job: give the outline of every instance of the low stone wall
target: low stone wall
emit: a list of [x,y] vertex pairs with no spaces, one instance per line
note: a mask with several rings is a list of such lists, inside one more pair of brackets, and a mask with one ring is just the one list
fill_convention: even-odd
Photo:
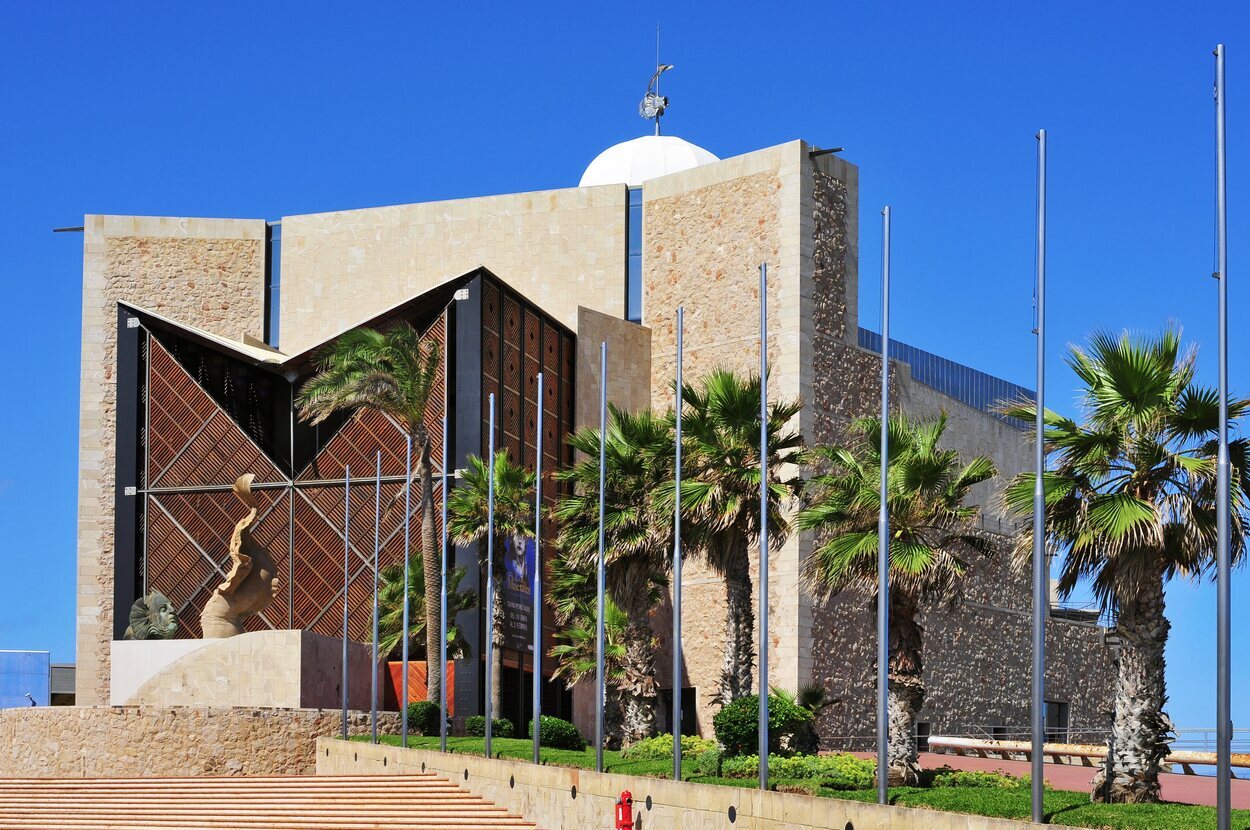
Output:
[[[336,710],[296,709],[243,709],[183,707],[28,707],[0,710],[0,777],[102,777],[309,774],[315,771],[314,752],[318,736],[341,735],[341,712]],[[349,734],[369,732],[369,713],[349,712]],[[398,714],[379,714],[379,731],[398,731]]]
[[731,787],[677,782],[494,759],[319,738],[316,749],[316,772],[321,775],[400,774],[433,771],[447,776],[456,783],[548,830],[574,830],[612,826],[615,802],[623,790],[633,793],[635,828],[682,828],[686,830],[801,830],[823,828],[854,830],[1024,830],[1044,827],[1027,822],[864,803]]

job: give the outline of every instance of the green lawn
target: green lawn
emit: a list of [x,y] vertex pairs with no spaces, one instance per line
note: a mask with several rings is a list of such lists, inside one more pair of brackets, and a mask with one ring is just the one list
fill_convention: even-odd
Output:
[[[1088,793],[1047,790],[1044,805],[1051,824],[1109,830],[1216,830],[1215,808],[1170,803],[1154,805],[1107,805],[1090,803]],[[1030,790],[1023,788],[1007,789],[950,787],[942,788],[891,788],[890,803],[905,806],[1027,820],[1031,813]],[[630,761],[622,759],[619,752],[604,751],[605,771],[644,777],[670,777],[672,769],[671,760]],[[770,781],[773,788],[800,789],[825,797],[871,802],[876,801],[876,790],[841,791],[820,787],[813,781]],[[544,748],[540,749],[543,764],[593,769],[596,755],[591,747],[582,752]],[[495,738],[492,747],[497,757],[531,761],[533,743],[528,739]],[[755,779],[730,779],[701,776],[695,772],[693,759],[683,761],[683,780],[744,788],[757,786]],[[448,737],[449,752],[481,755],[484,751],[484,738]],[[438,737],[410,736],[409,748],[438,750]],[[1250,830],[1250,811],[1234,810],[1233,830]],[[378,736],[381,743],[398,746],[401,740],[396,735]],[[369,741],[368,736],[356,736],[353,740]]]

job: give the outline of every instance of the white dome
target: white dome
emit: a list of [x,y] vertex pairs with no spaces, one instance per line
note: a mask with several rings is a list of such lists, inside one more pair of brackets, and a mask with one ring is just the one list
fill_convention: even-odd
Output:
[[637,187],[647,180],[718,161],[716,156],[704,149],[675,136],[649,135],[620,143],[608,148],[596,157],[586,169],[579,183],[581,187],[611,184],[624,184],[630,187]]

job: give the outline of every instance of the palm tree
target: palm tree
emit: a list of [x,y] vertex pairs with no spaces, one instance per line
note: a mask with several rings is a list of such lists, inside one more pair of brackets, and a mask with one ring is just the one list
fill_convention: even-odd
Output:
[[[632,414],[612,406],[605,444],[605,580],[607,593],[625,618],[620,640],[624,646],[623,740],[627,745],[654,734],[658,702],[655,679],[655,638],[647,620],[658,599],[657,586],[664,584],[672,544],[671,509],[662,513],[655,494],[672,481],[674,438],[670,420],[646,410]],[[572,484],[572,493],[559,501],[554,513],[560,523],[559,542],[568,569],[597,577],[599,518],[599,430],[587,428],[577,432],[568,439],[583,459],[558,477]]]
[[[563,679],[568,687],[595,680],[597,669],[597,606],[596,573],[573,565],[564,551],[559,551],[550,563],[549,578],[552,604],[559,630],[556,644],[549,652],[558,662],[552,679]],[[631,624],[630,618],[609,596],[605,596],[604,611],[605,644],[604,649],[605,683],[604,718],[604,744],[607,749],[620,749],[625,743],[624,738],[627,678],[626,664],[627,660],[626,630]]]
[[[422,560],[425,587],[426,649],[429,655],[439,650],[439,606],[442,587],[438,543],[436,536],[430,435],[424,424],[441,361],[439,344],[423,338],[408,322],[402,321],[383,331],[360,327],[347,332],[328,345],[317,357],[317,373],[302,386],[297,400],[301,418],[315,425],[340,411],[364,408],[380,411],[390,417],[413,442],[417,458],[415,474],[418,480]],[[442,667],[432,660],[427,676],[427,698],[432,700],[439,689]]]
[[[749,567],[752,546],[758,543],[760,524],[760,416],[761,386],[759,376],[740,377],[729,370],[719,369],[683,389],[683,534],[688,528],[696,550],[726,582],[725,651],[718,697],[725,704],[751,693],[755,658],[753,636],[755,623]],[[790,424],[802,408],[799,401],[777,401],[768,406],[769,509],[768,530],[771,548],[783,545],[789,528],[782,509],[799,488],[799,480],[783,472],[802,445],[802,437]],[[671,516],[672,483],[663,490]]]
[[[1180,331],[1169,325],[1158,337],[1144,338],[1096,332],[1085,348],[1071,346],[1067,362],[1083,384],[1080,401],[1084,424],[1046,410],[1044,440],[1049,470],[1043,478],[1047,543],[1063,551],[1058,592],[1065,597],[1086,580],[1104,610],[1116,616],[1116,630],[1122,643],[1118,660],[1109,775],[1101,769],[1092,782],[1093,799],[1115,802],[1150,802],[1159,800],[1159,770],[1167,754],[1171,723],[1163,709],[1166,699],[1164,650],[1170,625],[1165,615],[1165,582],[1176,575],[1197,579],[1212,563],[1216,541],[1216,490],[1218,391],[1194,383],[1196,352],[1182,351]],[[1231,441],[1231,548],[1238,559],[1244,547],[1246,442]],[[1032,515],[1034,474],[1020,474],[1005,492],[1006,504],[1021,516]],[[1006,414],[1029,420],[1036,418],[1036,405],[1027,401],[1005,407]],[[1031,562],[1032,528],[1017,537],[1017,554],[1020,562]],[[1250,401],[1230,401],[1229,417],[1242,416]]]
[[[992,542],[972,528],[980,507],[964,504],[972,487],[996,475],[991,459],[979,455],[964,464],[958,452],[938,447],[947,422],[945,414],[927,421],[893,416],[888,423],[889,460],[887,494],[890,528],[889,557],[889,707],[888,774],[891,785],[914,785],[919,779],[918,755],[912,735],[916,717],[926,698],[923,676],[923,629],[916,618],[925,608],[949,604],[957,598],[972,555],[993,553]],[[804,507],[795,515],[797,528],[819,532],[821,541],[804,563],[804,579],[818,596],[830,597],[848,590],[875,600],[878,588],[877,569],[881,463],[879,418],[861,418],[850,426],[847,445],[814,447],[805,458],[817,470],[804,489]]]
[[[379,653],[389,660],[397,659],[403,636],[403,605],[404,589],[401,564],[393,564],[381,570],[379,596]],[[456,624],[457,614],[473,610],[477,604],[476,594],[470,590],[460,591],[459,586],[466,573],[466,568],[459,567],[451,570],[445,580],[447,595],[447,654],[448,658],[467,657],[472,653],[460,627]],[[424,568],[411,568],[409,575],[410,610],[413,621],[409,626],[410,649],[412,653],[429,661],[425,641]]]
[[[504,540],[508,541],[518,550],[523,549],[527,539],[532,539],[534,531],[533,505],[536,476],[511,460],[508,450],[496,451],[494,462],[494,517],[495,553],[492,572],[488,577],[492,582],[495,599],[490,627],[490,635],[494,644],[491,688],[492,712],[500,712],[504,610],[501,594],[504,571]],[[481,568],[486,568],[486,545],[489,511],[489,467],[480,457],[469,455],[461,483],[451,492],[448,504],[448,532],[458,545],[478,544]]]

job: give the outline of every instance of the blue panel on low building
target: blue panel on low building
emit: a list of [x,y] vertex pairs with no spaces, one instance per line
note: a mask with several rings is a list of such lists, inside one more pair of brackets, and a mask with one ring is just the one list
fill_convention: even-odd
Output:
[[37,705],[44,706],[50,705],[51,696],[50,683],[51,674],[50,653],[45,651],[0,651],[0,708]]

